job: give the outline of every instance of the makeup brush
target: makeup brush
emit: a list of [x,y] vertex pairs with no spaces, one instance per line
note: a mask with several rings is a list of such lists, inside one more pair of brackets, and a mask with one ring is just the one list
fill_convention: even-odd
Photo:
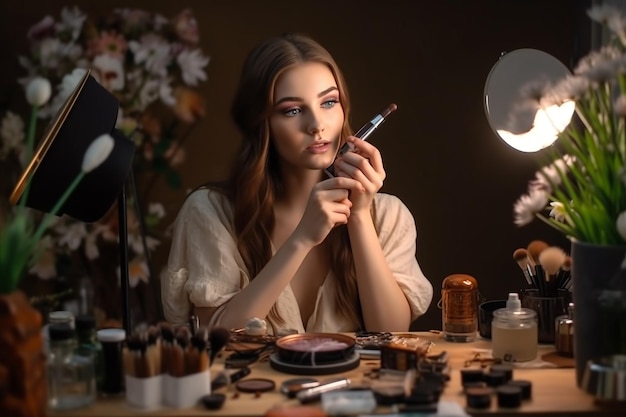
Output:
[[[529,285],[534,285],[533,281],[533,277],[531,273],[533,266],[534,268],[534,263],[530,257],[527,250],[522,248],[514,250],[513,257],[518,265],[522,270],[528,284]],[[531,265],[531,269],[527,268]]]
[[228,329],[220,327],[215,327],[210,331],[209,336],[210,357],[209,364],[212,364],[214,360],[217,355],[228,343],[230,339],[230,332]]
[[549,246],[542,251],[539,256],[539,260],[546,274],[548,296],[556,296],[557,288],[558,288],[557,275],[559,271],[564,263],[567,256],[565,252],[561,248],[554,246]]
[[544,241],[540,240],[533,240],[528,244],[527,248],[529,255],[533,260],[535,264],[540,263],[539,260],[539,256],[543,250],[544,250],[550,246]]
[[558,288],[566,289],[568,284],[571,277],[571,257],[567,255],[557,277]]
[[162,338],[161,349],[161,373],[169,373],[169,367],[171,363],[171,357],[174,345],[175,339],[175,334],[173,328],[167,323],[160,323],[159,326]]

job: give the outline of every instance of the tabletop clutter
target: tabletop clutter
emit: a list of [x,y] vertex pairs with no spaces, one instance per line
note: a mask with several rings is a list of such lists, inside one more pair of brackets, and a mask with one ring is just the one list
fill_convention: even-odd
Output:
[[[558,354],[567,357],[573,357],[573,336],[574,306],[571,293],[572,283],[570,275],[571,259],[561,248],[549,245],[542,240],[532,240],[526,248],[516,249],[512,256],[521,269],[520,281],[524,284],[520,290],[510,292],[505,299],[493,300],[482,300],[480,295],[476,278],[467,274],[451,274],[443,280],[441,301],[443,334],[445,339],[454,342],[468,342],[474,340],[478,333],[481,337],[492,340],[494,358],[511,362],[521,362],[534,360],[537,355],[537,344],[554,344]],[[519,287],[517,283],[512,285]]]
[[[265,391],[280,392],[284,398],[302,406],[314,403],[327,415],[349,415],[372,413],[379,406],[392,406],[400,412],[436,412],[440,396],[451,376],[446,352],[431,353],[433,342],[426,342],[412,333],[360,332],[352,333],[303,333],[269,334],[264,320],[254,318],[242,329],[204,328],[192,319],[189,326],[174,327],[166,323],[160,323],[126,335],[123,329],[95,329],[93,320],[83,317],[50,324],[49,408],[59,410],[83,407],[95,402],[97,395],[123,397],[129,406],[140,409],[204,407],[217,410],[243,392],[260,397]],[[508,294],[507,299],[481,301],[476,278],[466,274],[453,274],[443,280],[440,306],[442,310],[442,339],[458,343],[471,342],[480,337],[491,341],[491,352],[475,353],[459,371],[468,409],[490,408],[494,398],[499,407],[516,408],[532,397],[531,381],[515,379],[514,367],[537,359],[538,344],[554,344],[558,355],[572,357],[573,306],[570,295],[569,259],[565,252],[540,241],[533,241],[527,248],[515,250],[513,257],[519,266],[525,288]],[[280,382],[254,376],[254,365],[268,361],[271,368],[290,377]],[[64,355],[74,367],[91,367],[91,372],[75,372],[69,375],[81,375],[82,381],[68,381],[61,369]],[[342,376],[368,359],[379,362],[358,381]],[[74,339],[75,327],[80,328],[81,339]],[[82,392],[71,391],[68,386],[81,386]],[[219,366],[211,366],[219,356]]]

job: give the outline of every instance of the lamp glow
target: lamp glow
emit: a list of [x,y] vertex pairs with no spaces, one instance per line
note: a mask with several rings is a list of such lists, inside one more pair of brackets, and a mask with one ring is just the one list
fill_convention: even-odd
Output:
[[500,129],[497,132],[504,142],[515,149],[524,152],[536,152],[551,145],[557,140],[560,133],[567,127],[570,122],[575,109],[575,101],[568,101],[560,105],[555,104],[547,107],[539,108],[536,113],[530,130],[519,134],[516,134],[506,130]]

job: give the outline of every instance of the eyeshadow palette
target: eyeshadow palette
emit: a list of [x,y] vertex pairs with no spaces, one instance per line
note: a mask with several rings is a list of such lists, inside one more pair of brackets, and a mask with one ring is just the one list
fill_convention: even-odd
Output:
[[349,359],[355,354],[355,342],[354,338],[342,334],[326,333],[304,333],[285,336],[277,340],[275,344],[275,353],[282,362],[298,365],[313,366],[339,362]]
[[270,356],[270,365],[275,369],[283,372],[301,375],[320,375],[346,371],[359,366],[360,358],[355,349],[355,338],[343,334],[325,333],[304,333],[285,336],[276,341],[274,351]]

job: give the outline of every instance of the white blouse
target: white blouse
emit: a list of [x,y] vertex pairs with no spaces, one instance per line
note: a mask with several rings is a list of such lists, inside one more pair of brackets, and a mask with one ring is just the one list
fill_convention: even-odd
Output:
[[[225,304],[250,282],[250,277],[236,244],[233,222],[232,206],[220,192],[200,188],[188,196],[177,216],[174,226],[167,273],[161,280],[163,308],[166,320],[176,325],[188,323],[193,306],[217,308],[208,326],[218,323]],[[380,243],[389,266],[409,303],[413,320],[425,313],[432,300],[433,288],[420,269],[416,257],[416,240],[417,234],[413,216],[401,200],[393,195],[378,193],[374,201],[374,220]],[[330,271],[318,291],[314,311],[305,326],[302,321],[298,304],[290,285],[285,288],[277,301],[278,311],[285,321],[284,328],[305,332],[349,332],[357,330],[359,324],[348,320],[335,312],[335,295],[337,278]]]

